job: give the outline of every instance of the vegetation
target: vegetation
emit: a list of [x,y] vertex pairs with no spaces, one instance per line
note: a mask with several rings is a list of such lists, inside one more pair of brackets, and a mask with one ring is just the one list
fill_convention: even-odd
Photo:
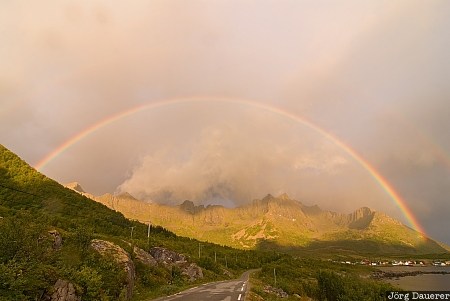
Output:
[[[90,242],[94,238],[110,241],[120,246],[134,256],[131,245],[136,245],[147,251],[150,247],[161,246],[186,255],[203,269],[205,277],[199,281],[204,282],[235,277],[247,268],[254,267],[267,261],[262,253],[247,255],[247,252],[180,237],[160,227],[151,227],[151,236],[147,239],[147,225],[126,219],[123,215],[66,188],[36,171],[7,149],[0,145],[0,300],[38,300],[45,294],[50,292],[57,279],[65,279],[74,284],[77,292],[85,300],[120,300],[124,298],[125,272],[110,258],[102,256],[90,247]],[[179,271],[161,266],[148,267],[134,260],[136,268],[135,297],[138,301],[141,297],[162,295],[196,284],[181,276]],[[61,248],[53,248],[54,239],[49,233],[52,229],[61,234],[63,241]],[[228,276],[223,273],[225,268],[228,272]],[[130,231],[133,226],[133,240]],[[201,253],[199,259],[199,246]]]
[[[389,286],[382,283],[371,281],[364,277],[368,272],[367,268],[341,266],[328,261],[295,257],[272,250],[268,251],[257,250],[245,251],[178,236],[162,227],[154,226],[150,228],[151,235],[147,237],[148,225],[126,219],[123,215],[66,188],[37,172],[0,144],[0,300],[40,300],[45,294],[49,294],[58,278],[66,280],[74,285],[77,293],[84,300],[126,300],[126,272],[111,257],[102,256],[91,247],[92,238],[106,240],[121,247],[131,255],[136,271],[133,300],[143,300],[176,292],[199,283],[234,278],[247,269],[261,268],[252,278],[253,286],[251,296],[254,300],[278,300],[277,296],[264,290],[268,285],[286,292],[293,298],[293,294],[317,300],[377,300]],[[161,246],[185,255],[203,269],[204,278],[191,283],[176,266],[146,265],[135,259],[134,245],[146,251],[155,246]],[[55,238],[48,233],[55,230],[62,236],[62,246],[55,246]],[[265,226],[266,231],[273,232],[269,223]],[[260,229],[254,229],[253,235],[258,234]]]
[[[276,289],[282,290],[290,296],[288,300],[298,300],[299,297],[308,300],[325,300],[329,301],[340,300],[385,300],[385,291],[395,289],[388,284],[381,282],[372,280],[367,277],[371,271],[369,267],[343,265],[327,261],[309,258],[298,258],[286,255],[283,255],[277,260],[265,265],[260,271],[254,274],[252,281],[252,285],[250,297],[250,301],[261,300],[273,300],[286,299],[276,295]],[[272,293],[270,288],[275,289]]]

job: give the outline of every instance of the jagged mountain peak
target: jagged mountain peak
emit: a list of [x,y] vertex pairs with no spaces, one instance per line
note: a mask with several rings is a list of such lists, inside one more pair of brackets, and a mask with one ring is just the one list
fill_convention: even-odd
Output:
[[375,212],[375,211],[367,207],[362,207],[358,209],[349,214],[349,217],[351,221],[357,220],[363,218],[365,218],[369,216],[373,216]]
[[68,188],[81,193],[86,193],[86,192],[81,186],[79,183],[75,181],[76,182],[72,182],[62,185],[65,186],[67,188]]
[[361,207],[348,215],[349,228],[352,229],[359,229],[359,230],[368,228],[371,224],[373,220],[375,213],[375,211],[367,207]]
[[297,206],[298,205],[303,205],[300,201],[290,198],[288,194],[284,193],[276,197],[271,194],[267,194],[264,198],[255,200],[251,203],[254,204],[260,205],[262,204],[266,205],[270,204],[289,205],[293,205]]
[[193,202],[189,200],[185,200],[183,203],[178,206],[178,207],[184,211],[192,214],[197,213],[205,209],[204,205],[202,205],[196,206]]
[[94,195],[91,194],[85,191],[78,182],[70,182],[72,183],[64,184],[63,185],[64,187],[72,190],[88,198],[93,199],[94,199]]
[[365,215],[370,214],[376,211],[368,207],[364,206],[365,207],[361,207],[355,210],[354,213],[361,213]]

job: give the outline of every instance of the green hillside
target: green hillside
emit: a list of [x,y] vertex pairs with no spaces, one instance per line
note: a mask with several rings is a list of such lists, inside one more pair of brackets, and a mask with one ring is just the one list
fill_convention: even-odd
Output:
[[[270,254],[246,252],[180,237],[160,227],[151,227],[151,237],[147,238],[148,225],[126,219],[123,215],[68,189],[39,173],[0,144],[0,300],[40,300],[45,295],[51,295],[53,286],[58,279],[66,280],[73,284],[78,295],[84,300],[126,300],[126,274],[113,258],[102,256],[90,246],[92,238],[112,242],[129,253],[134,263],[136,276],[133,283],[134,289],[133,299],[139,300],[149,296],[156,296],[170,294],[188,286],[210,281],[235,277],[248,268],[258,267],[263,263],[272,259]],[[132,245],[148,251],[151,247],[163,247],[187,256],[189,261],[198,265],[203,271],[203,278],[192,281],[183,276],[179,269],[163,265],[147,266],[136,260],[137,255]],[[54,248],[55,240],[49,231],[56,231],[62,236],[62,244],[58,249]]]
[[0,214],[5,215],[12,214],[21,210],[26,210],[36,216],[43,218],[50,225],[67,229],[73,229],[81,225],[88,225],[92,227],[95,232],[114,235],[125,235],[131,224],[122,214],[109,210],[106,206],[93,202],[89,199],[78,194],[64,187],[58,183],[39,173],[7,149],[0,145]]
[[[36,171],[14,154],[0,145],[0,301],[25,300],[57,300],[51,298],[64,285],[65,292],[72,291],[81,300],[148,300],[158,296],[169,295],[189,287],[212,281],[235,278],[243,271],[252,268],[261,268],[251,277],[252,287],[247,300],[287,300],[275,292],[282,291],[290,296],[288,300],[334,300],[331,296],[340,296],[344,300],[384,300],[384,292],[393,288],[382,282],[368,279],[372,269],[366,266],[348,266],[320,258],[315,254],[314,258],[301,258],[273,251],[251,250],[240,250],[177,236],[159,226],[151,227],[149,238],[147,225],[127,219],[121,214],[72,190],[66,188]],[[204,213],[202,222],[211,226],[220,220],[220,207],[213,213]],[[158,261],[157,251],[165,250],[169,263]],[[263,226],[265,232],[276,235],[269,221]],[[243,208],[242,215],[257,217],[256,212]],[[258,236],[261,229],[256,226],[247,235]],[[174,218],[168,212],[160,211],[168,219]],[[183,272],[187,264],[193,273],[189,274]],[[174,262],[185,262],[184,266]],[[274,270],[278,278],[274,279]]]

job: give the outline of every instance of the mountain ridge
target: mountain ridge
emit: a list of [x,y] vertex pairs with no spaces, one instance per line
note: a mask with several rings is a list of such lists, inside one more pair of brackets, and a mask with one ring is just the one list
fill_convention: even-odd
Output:
[[[317,205],[308,206],[284,193],[278,196],[268,195],[260,199],[256,199],[245,205],[231,209],[220,205],[196,205],[191,201],[187,200],[176,206],[171,206],[145,202],[132,197],[114,196],[110,194],[94,197],[94,200],[122,213],[129,218],[162,226],[180,235],[233,247],[245,249],[253,249],[269,245],[277,249],[292,249],[307,250],[316,244],[321,244],[328,248],[337,242],[351,245],[355,242],[361,242],[368,241],[372,247],[368,252],[395,253],[433,253],[446,252],[450,249],[446,245],[426,237],[384,213],[376,211],[367,207],[361,207],[348,214],[324,210]],[[356,251],[349,247],[349,251]]]

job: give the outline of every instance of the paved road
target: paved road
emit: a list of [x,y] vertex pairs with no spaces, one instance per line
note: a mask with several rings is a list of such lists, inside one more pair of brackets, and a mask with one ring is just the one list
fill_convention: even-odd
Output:
[[227,281],[209,283],[193,288],[187,290],[174,295],[157,299],[153,301],[170,301],[174,300],[181,301],[201,301],[205,300],[210,301],[244,301],[246,292],[247,292],[249,275],[253,270],[244,273],[239,279]]

